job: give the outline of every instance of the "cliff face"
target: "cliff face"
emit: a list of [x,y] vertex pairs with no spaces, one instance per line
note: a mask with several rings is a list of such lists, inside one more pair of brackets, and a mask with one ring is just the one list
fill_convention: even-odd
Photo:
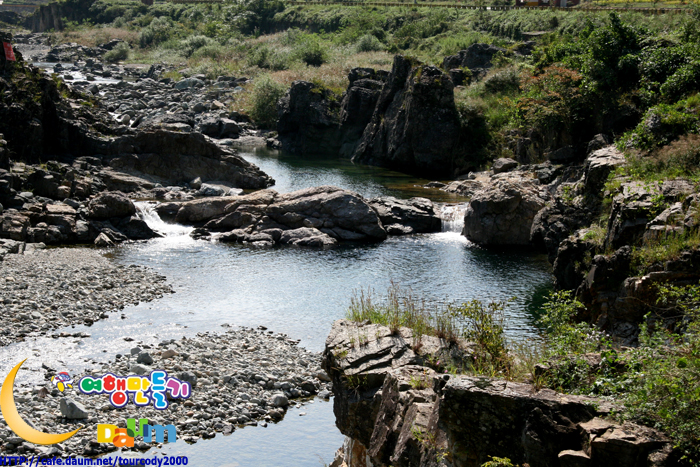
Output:
[[426,364],[444,357],[447,352],[468,359],[468,352],[461,353],[434,337],[423,337],[419,346],[409,330],[403,328],[395,335],[385,326],[352,323],[342,320],[335,323],[326,344],[323,365],[333,382],[336,425],[349,438],[332,466],[363,467],[444,466],[477,467],[494,457],[507,457],[515,464],[527,463],[531,467],[567,466],[630,467],[670,465],[671,442],[661,433],[635,424],[618,424],[607,418],[612,410],[620,410],[604,400],[560,394],[548,389],[539,390],[531,385],[489,378],[437,373]]
[[74,21],[79,22],[89,17],[89,9],[93,2],[89,0],[73,0],[69,2],[52,2],[45,5],[41,5],[34,13],[25,20],[24,26],[34,32],[44,32],[48,30],[52,30],[59,31],[63,29],[65,21]]

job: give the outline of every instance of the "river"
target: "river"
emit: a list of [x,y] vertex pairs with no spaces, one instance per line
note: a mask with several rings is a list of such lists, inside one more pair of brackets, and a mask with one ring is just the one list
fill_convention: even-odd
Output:
[[[218,329],[224,324],[254,327],[261,325],[300,340],[303,347],[320,352],[333,321],[343,317],[353,292],[363,289],[384,293],[393,282],[432,302],[447,303],[471,300],[513,300],[507,310],[507,334],[514,339],[531,339],[537,336],[531,312],[550,285],[550,268],[545,256],[528,251],[493,252],[476,247],[459,234],[465,201],[439,190],[420,187],[428,181],[385,170],[353,165],[347,161],[305,160],[262,149],[240,150],[243,157],[259,166],[278,182],[273,188],[281,193],[319,185],[333,185],[355,191],[366,197],[389,195],[400,197],[424,196],[443,203],[443,232],[390,238],[381,243],[345,245],[325,250],[284,247],[267,248],[196,241],[189,237],[190,228],[162,223],[147,202],[139,206],[148,223],[166,237],[116,248],[110,255],[122,264],[140,264],[164,273],[177,293],[123,310],[124,319],[114,316],[86,328],[76,327],[73,332],[83,329],[92,336],[71,348],[76,357],[98,360],[130,348],[124,337],[153,342]],[[168,455],[184,454],[195,462],[189,465],[226,466],[272,466],[285,467],[314,466],[330,463],[343,438],[334,425],[332,404],[319,399],[308,405],[291,409],[283,421],[267,428],[247,428],[191,445],[176,442],[154,451]],[[25,348],[42,346],[40,340],[13,346],[9,353],[20,355]],[[66,346],[58,346],[54,352],[66,353]]]

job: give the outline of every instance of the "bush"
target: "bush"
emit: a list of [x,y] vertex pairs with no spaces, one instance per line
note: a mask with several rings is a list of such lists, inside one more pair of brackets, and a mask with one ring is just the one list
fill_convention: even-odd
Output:
[[649,109],[637,127],[623,136],[621,143],[623,147],[647,150],[666,145],[680,136],[689,133],[700,133],[700,100],[697,95],[673,104],[660,104]]
[[520,90],[520,74],[515,68],[506,68],[508,69],[501,70],[488,77],[484,82],[484,87],[486,91],[492,94],[513,94]]
[[249,111],[249,115],[256,124],[263,127],[270,128],[274,127],[278,119],[277,108],[277,103],[284,95],[286,91],[285,86],[275,81],[268,75],[263,75],[255,79],[252,92],[251,107]]
[[289,68],[289,54],[274,50],[265,43],[254,50],[248,57],[248,64],[251,66],[256,66],[260,68],[276,71],[285,70]]
[[139,34],[139,42],[141,47],[144,48],[157,45],[168,40],[172,32],[173,26],[171,20],[166,17],[160,17],[152,20],[149,25],[144,28]]
[[310,66],[320,66],[328,60],[328,55],[326,49],[316,34],[311,34],[305,36],[300,42],[296,49],[296,56],[305,63]]
[[[623,417],[658,429],[670,436],[681,456],[681,465],[697,465],[700,460],[700,349],[700,283],[681,286],[658,285],[659,298],[656,303],[646,304],[655,308],[655,315],[648,314],[640,326],[639,347],[616,350],[604,334],[581,333],[583,323],[575,323],[575,317],[582,306],[568,292],[553,294],[540,319],[546,331],[547,349],[545,360],[549,367],[548,386],[571,393],[604,395],[611,396],[626,406]],[[589,361],[590,352],[599,351],[599,361]]]
[[696,60],[681,67],[661,86],[660,90],[662,95],[669,101],[674,101],[695,92],[700,91],[700,60]]
[[461,325],[463,338],[467,341],[476,344],[476,351],[474,355],[474,365],[477,372],[482,373],[496,373],[510,368],[510,364],[504,331],[505,316],[504,312],[506,303],[502,302],[491,302],[485,306],[480,300],[473,300],[458,307],[451,307],[451,311]]
[[203,47],[208,46],[218,45],[216,41],[208,37],[201,35],[192,35],[182,41],[181,42],[182,51],[185,57],[190,57],[194,52]]
[[356,42],[355,48],[357,53],[368,52],[382,51],[385,47],[377,37],[371,34],[365,34]]
[[119,61],[128,59],[130,52],[129,45],[125,42],[121,42],[112,49],[104,54],[104,60],[109,63],[115,63]]
[[554,66],[545,69],[539,74],[525,79],[522,85],[524,93],[515,101],[515,118],[523,128],[535,128],[543,133],[549,130],[562,130],[569,134],[576,132],[581,133],[580,126],[586,121],[590,111],[586,97],[582,93],[580,87],[584,77],[579,72],[566,68]]

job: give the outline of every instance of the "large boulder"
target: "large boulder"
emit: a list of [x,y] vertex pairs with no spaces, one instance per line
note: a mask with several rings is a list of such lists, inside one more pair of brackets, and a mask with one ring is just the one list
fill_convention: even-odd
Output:
[[423,176],[450,176],[454,168],[454,158],[459,141],[461,125],[454,101],[453,85],[449,77],[435,67],[423,65],[412,59],[398,55],[394,59],[392,70],[382,90],[370,122],[366,127],[352,160],[356,162],[393,168],[408,173],[419,173]]
[[464,346],[449,345],[445,340],[430,336],[416,336],[407,328],[391,329],[385,326],[340,320],[334,323],[326,343],[322,364],[332,380],[336,423],[340,431],[348,437],[333,465],[372,465],[376,467],[419,467],[447,465],[439,460],[450,459],[449,465],[478,467],[493,457],[507,457],[518,465],[526,463],[533,467],[582,465],[607,467],[651,465],[660,466],[667,460],[672,448],[670,441],[661,432],[629,423],[622,425],[605,418],[619,408],[602,399],[561,394],[548,389],[539,389],[531,385],[479,376],[451,375],[437,372],[429,366],[436,362],[454,359],[462,364],[471,359],[468,352],[460,351]]
[[93,219],[105,219],[130,216],[134,215],[136,211],[135,206],[132,201],[121,192],[104,192],[99,194],[91,200],[88,205],[88,216]]
[[412,198],[408,200],[400,200],[396,198],[387,196],[370,199],[368,203],[378,214],[381,221],[388,235],[400,235],[416,233],[440,232],[442,223],[433,203],[429,200],[425,198]]
[[496,180],[473,195],[465,214],[465,222],[463,233],[470,241],[485,246],[497,246],[526,245],[530,243],[530,234],[535,216],[546,204],[549,197],[548,192],[534,182],[523,180],[518,183],[512,180]]
[[484,74],[486,70],[492,67],[492,61],[494,56],[499,52],[504,53],[505,49],[491,45],[480,43],[470,45],[467,49],[459,51],[457,54],[445,57],[442,64],[442,68],[448,71],[453,69],[468,68],[474,74]]
[[586,191],[592,194],[597,194],[600,192],[608,178],[609,174],[619,166],[624,164],[626,160],[623,154],[613,146],[609,146],[596,150],[587,157],[584,167],[584,183]]
[[330,186],[320,186],[281,195],[267,208],[266,212],[270,219],[289,228],[313,227],[334,238],[341,240],[361,241],[386,239],[387,234],[381,223],[377,214],[362,197],[353,192]]
[[233,197],[209,197],[207,198],[199,199],[185,202],[181,204],[175,217],[176,222],[186,224],[192,224],[207,221],[225,214],[225,208],[233,201]]
[[278,139],[282,145],[282,149],[294,154],[307,155],[337,155],[340,148],[340,135],[339,122],[340,104],[337,96],[327,89],[317,84],[305,81],[294,81],[287,93],[278,103]]
[[[438,360],[454,353],[456,359],[466,358],[456,346],[450,345],[447,341],[430,336],[414,337],[411,329],[403,328],[393,331],[387,326],[375,324],[359,324],[345,319],[334,322],[326,342],[322,364],[333,383],[335,397],[334,402],[334,412],[336,416],[336,424],[342,433],[369,447],[381,401],[381,390],[386,378],[392,371],[423,364],[428,360]],[[420,341],[421,346],[415,345]]]

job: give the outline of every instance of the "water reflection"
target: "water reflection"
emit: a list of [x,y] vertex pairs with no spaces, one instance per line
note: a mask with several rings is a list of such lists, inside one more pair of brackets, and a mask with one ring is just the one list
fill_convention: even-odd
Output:
[[357,192],[367,198],[390,195],[401,198],[425,197],[442,202],[462,202],[465,198],[434,188],[426,188],[422,186],[432,181],[378,167],[354,164],[349,159],[315,158],[297,156],[263,148],[245,148],[240,151],[240,155],[258,166],[265,172],[274,178],[276,182],[272,189],[282,193],[293,191],[313,186],[331,185]]

